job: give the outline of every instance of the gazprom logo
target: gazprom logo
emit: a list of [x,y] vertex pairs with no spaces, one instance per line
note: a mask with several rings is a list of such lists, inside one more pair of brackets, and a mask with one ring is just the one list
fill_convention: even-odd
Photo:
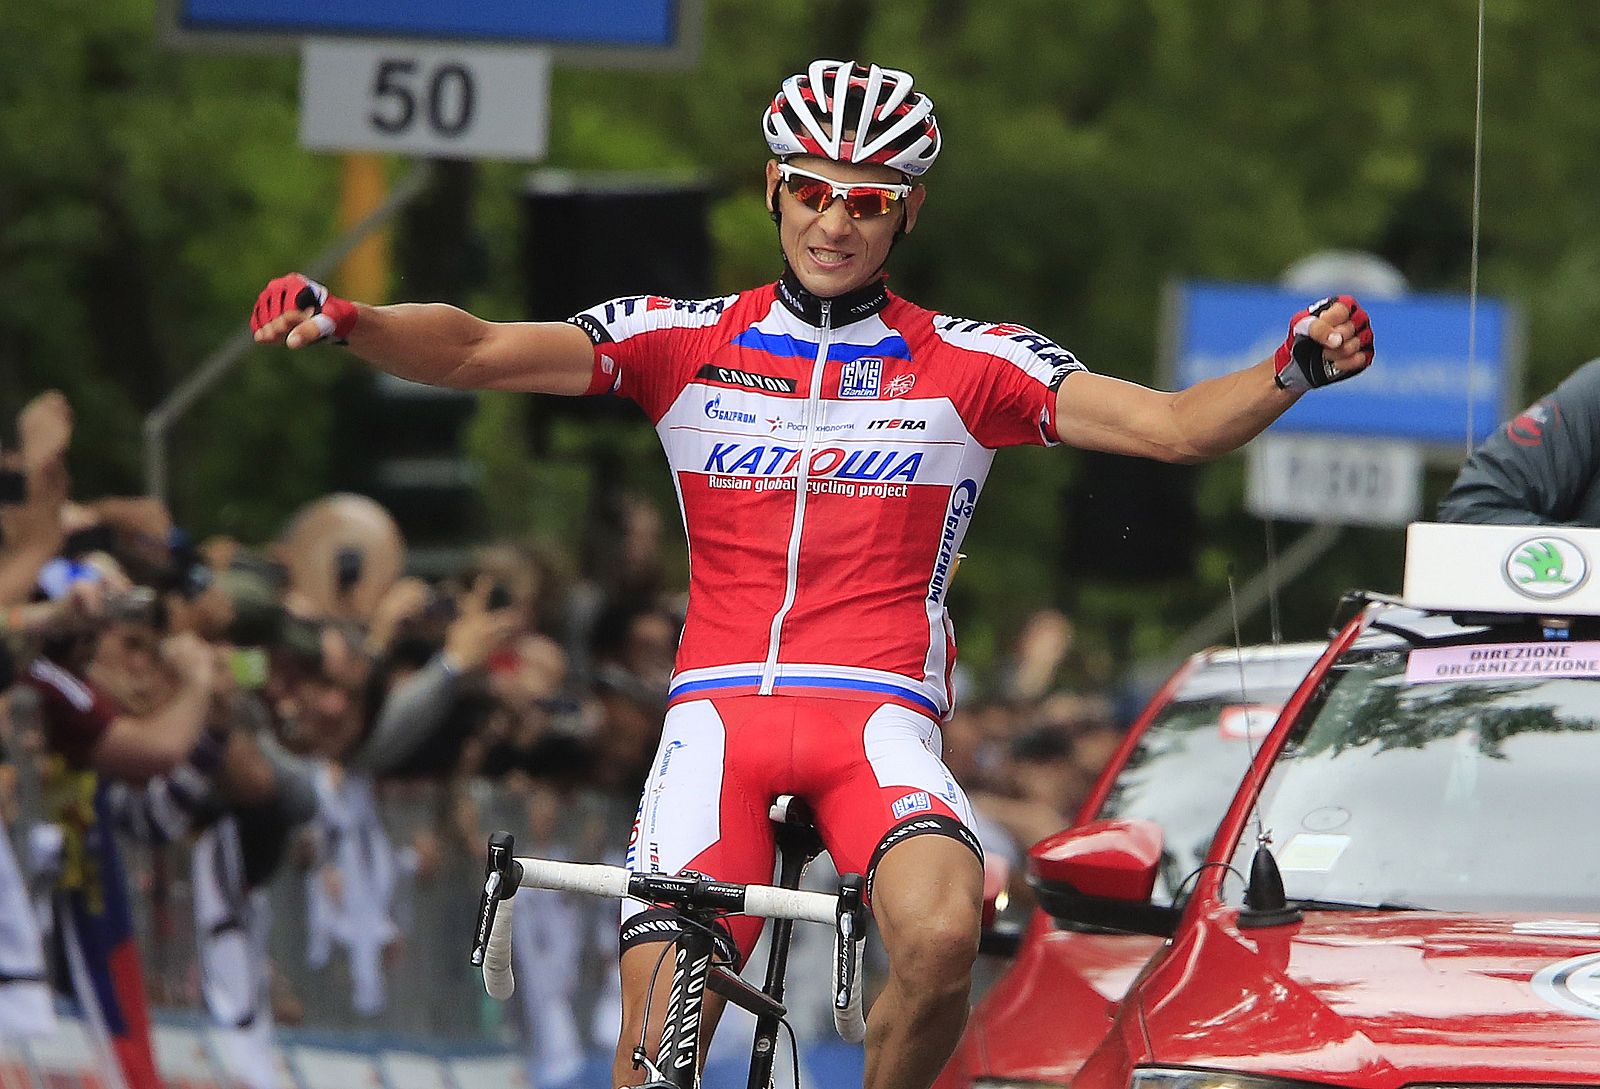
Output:
[[674,739],[666,745],[662,752],[657,771],[657,777],[662,778],[666,775],[674,753],[679,749],[685,747],[685,743],[680,739]]
[[928,599],[936,603],[942,600],[947,588],[952,563],[965,526],[974,512],[979,488],[975,480],[969,478],[962,481],[952,489],[951,499],[942,531],[936,564],[930,582]]
[[704,408],[705,415],[709,418],[721,421],[753,424],[757,422],[757,416],[753,413],[734,410],[724,410],[720,408],[721,394],[708,400]]

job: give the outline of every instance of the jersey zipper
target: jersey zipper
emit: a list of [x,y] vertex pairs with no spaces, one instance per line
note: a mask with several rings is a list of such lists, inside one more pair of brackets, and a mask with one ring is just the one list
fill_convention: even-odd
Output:
[[762,670],[759,695],[772,695],[775,685],[782,626],[796,599],[800,548],[809,482],[809,464],[811,459],[816,418],[820,410],[821,384],[831,342],[831,300],[822,300],[818,351],[815,359],[804,414],[804,426],[796,486],[795,512],[787,554],[785,595],[782,605],[773,617],[766,659]]

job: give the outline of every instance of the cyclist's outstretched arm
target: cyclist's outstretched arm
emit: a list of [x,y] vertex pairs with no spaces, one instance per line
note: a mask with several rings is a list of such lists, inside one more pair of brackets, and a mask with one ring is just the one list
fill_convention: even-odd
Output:
[[1083,371],[1068,375],[1058,391],[1056,425],[1063,442],[1077,447],[1178,463],[1196,463],[1230,452],[1251,439],[1291,406],[1299,395],[1277,388],[1270,360],[1253,367],[1205,381],[1173,394],[1103,375]]
[[448,387],[582,395],[593,378],[593,342],[580,328],[564,322],[488,323],[451,305],[432,303],[357,308],[358,319],[348,339],[350,349],[365,360],[393,374],[416,381]]
[[328,339],[344,341],[355,354],[383,370],[406,379],[438,386],[579,395],[587,391],[593,376],[593,343],[583,331],[565,322],[490,323],[453,306],[438,303],[371,306],[338,298],[315,282],[294,273],[271,282],[258,299],[251,323],[258,343],[283,343],[293,349]]
[[[1265,429],[1306,391],[1354,376],[1369,365],[1373,356],[1371,327],[1364,311],[1349,295],[1318,302],[1291,318],[1289,336],[1274,355],[1240,371],[1207,379],[1174,394],[1083,371],[1066,375],[1057,392],[1055,424],[1063,442],[1085,448],[1183,463],[1203,461],[1236,450]],[[1309,341],[1310,353],[1295,348],[1299,341]]]

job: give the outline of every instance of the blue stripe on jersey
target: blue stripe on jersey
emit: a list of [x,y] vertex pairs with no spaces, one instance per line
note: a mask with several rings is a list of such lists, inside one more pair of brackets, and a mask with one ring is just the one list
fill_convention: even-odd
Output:
[[825,677],[790,676],[777,678],[775,684],[779,687],[831,688],[883,693],[895,695],[926,708],[937,717],[940,713],[938,707],[920,692],[907,687],[881,682]]
[[[815,359],[818,348],[818,343],[800,340],[788,334],[770,334],[751,327],[732,340],[733,345],[759,350],[775,357]],[[900,335],[892,335],[874,345],[868,346],[837,343],[830,345],[828,359],[835,362],[849,362],[864,357],[890,358],[907,360],[911,358],[909,347]]]
[[684,683],[672,687],[668,694],[669,702],[690,693],[711,689],[760,685],[761,675],[756,675],[727,677]]
[[[920,692],[911,688],[890,683],[822,676],[787,676],[776,678],[775,688],[821,688],[880,693],[897,696],[925,708],[937,718],[941,713],[937,705]],[[718,689],[759,685],[761,680],[759,675],[709,679],[684,683],[672,688],[668,696],[670,702],[690,693]]]

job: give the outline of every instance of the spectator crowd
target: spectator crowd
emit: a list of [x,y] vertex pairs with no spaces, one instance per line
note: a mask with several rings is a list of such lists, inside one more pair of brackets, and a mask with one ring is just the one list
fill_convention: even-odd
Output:
[[[339,493],[308,503],[271,542],[192,539],[154,498],[74,496],[69,473],[72,406],[54,391],[34,398],[0,434],[0,804],[10,836],[0,838],[0,1037],[47,1035],[65,1010],[89,1025],[112,1086],[157,1089],[148,1015],[151,1005],[203,1009],[240,1085],[269,1089],[274,1025],[286,1021],[445,1036],[498,1032],[522,1042],[537,1086],[571,1084],[586,1051],[615,1041],[615,910],[544,893],[517,899],[518,957],[532,958],[517,999],[502,1021],[477,990],[464,961],[487,832],[501,826],[517,832],[519,853],[620,862],[661,723],[684,603],[661,559],[662,513],[639,497],[605,496],[577,558],[549,545],[503,541],[478,548],[456,573],[429,582],[408,574],[405,543],[388,512],[367,497]],[[975,801],[987,854],[1016,864],[1029,844],[1066,825],[1122,734],[1106,697],[1084,690],[1070,620],[1044,609],[1023,621],[995,679],[958,674],[959,708],[944,726],[945,761]]]

